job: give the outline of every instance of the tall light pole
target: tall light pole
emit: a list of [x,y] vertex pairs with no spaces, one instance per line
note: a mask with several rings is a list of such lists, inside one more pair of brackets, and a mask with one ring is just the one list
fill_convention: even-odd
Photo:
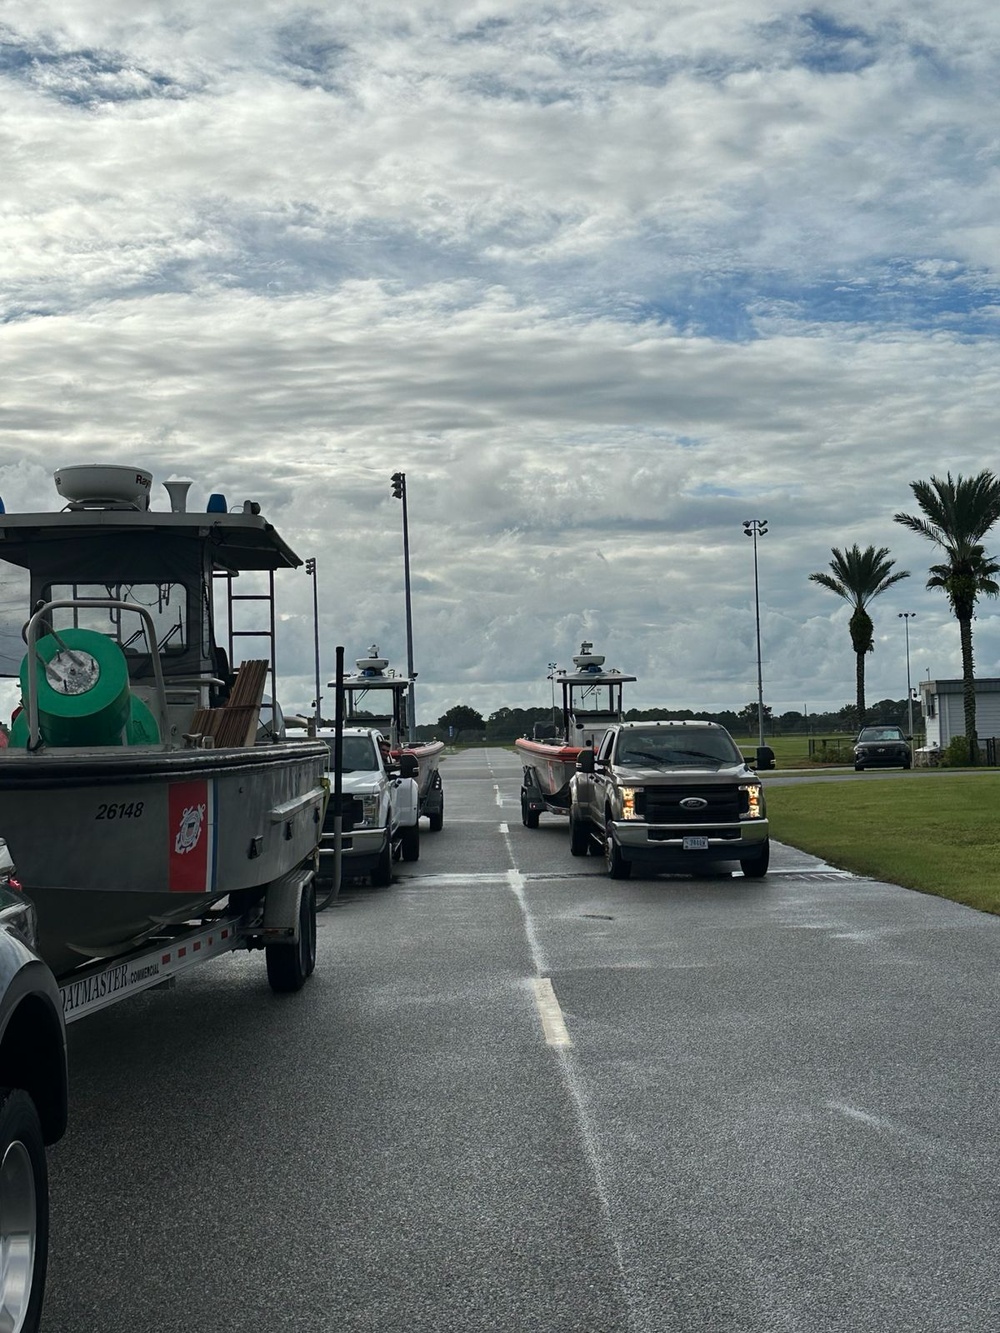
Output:
[[915,618],[916,613],[904,612],[897,615],[904,620],[906,656],[907,698],[908,720],[908,734],[912,740],[913,732],[912,693],[911,683],[908,626],[909,619]]
[[319,638],[317,563],[315,558],[307,558],[305,565],[306,574],[312,576],[313,586],[313,610],[315,685],[315,697],[313,702],[314,714],[314,726],[318,728],[321,724],[322,717],[321,706],[320,647]]
[[759,747],[764,747],[764,713],[762,679],[762,667],[760,625],[758,566],[757,549],[758,537],[763,537],[768,531],[767,520],[754,519],[743,522],[744,535],[753,538],[756,641],[758,693],[758,719]]
[[554,674],[557,669],[557,663],[549,662],[548,666],[551,689],[551,720],[554,725],[555,722],[555,697]]
[[409,681],[407,705],[408,742],[412,744],[415,739],[415,704],[412,626],[408,524],[407,498],[405,473],[397,472],[391,475],[393,497],[402,500],[402,520],[404,564],[406,629],[407,647],[407,673]]

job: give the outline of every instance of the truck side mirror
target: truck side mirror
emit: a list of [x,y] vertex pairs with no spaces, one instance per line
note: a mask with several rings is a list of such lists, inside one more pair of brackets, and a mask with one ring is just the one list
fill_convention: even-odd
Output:
[[399,763],[399,768],[400,776],[404,778],[416,778],[418,774],[418,761],[414,755],[408,753],[404,753],[400,756]]
[[595,770],[595,756],[593,750],[586,748],[579,753],[577,760],[577,769],[581,772],[587,774],[592,774]]

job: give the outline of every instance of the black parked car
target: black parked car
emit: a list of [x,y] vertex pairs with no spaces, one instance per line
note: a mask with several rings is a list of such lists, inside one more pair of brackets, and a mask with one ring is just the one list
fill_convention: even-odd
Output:
[[912,764],[912,751],[907,738],[898,726],[868,726],[861,729],[854,745],[854,765],[856,772],[871,767],[900,767],[908,770]]

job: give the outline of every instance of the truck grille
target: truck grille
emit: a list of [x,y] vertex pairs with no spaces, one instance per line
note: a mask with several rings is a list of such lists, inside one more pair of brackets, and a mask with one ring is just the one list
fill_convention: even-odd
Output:
[[[748,809],[747,794],[734,785],[725,787],[715,786],[693,786],[682,788],[647,788],[637,799],[637,811],[648,823],[691,826],[739,821],[740,813]],[[697,797],[706,801],[707,805],[699,809],[685,809],[679,802],[690,797]]]

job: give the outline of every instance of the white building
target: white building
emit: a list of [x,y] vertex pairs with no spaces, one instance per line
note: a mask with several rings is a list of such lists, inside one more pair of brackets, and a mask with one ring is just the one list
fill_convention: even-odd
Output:
[[[923,680],[919,682],[920,699],[926,730],[926,746],[944,749],[953,737],[965,734],[963,683],[961,679],[947,680]],[[981,744],[990,738],[1000,738],[1000,678],[979,678],[975,680],[976,694],[976,731]]]

